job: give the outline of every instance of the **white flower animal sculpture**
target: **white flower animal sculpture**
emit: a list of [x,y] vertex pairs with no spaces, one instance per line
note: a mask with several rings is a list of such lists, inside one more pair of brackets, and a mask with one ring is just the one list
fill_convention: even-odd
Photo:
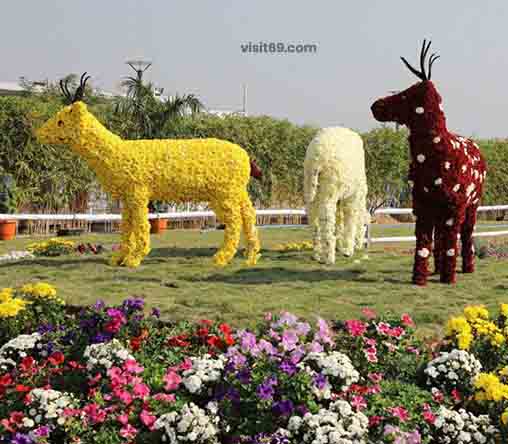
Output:
[[356,248],[362,248],[364,243],[365,229],[368,213],[366,209],[367,182],[366,178],[363,142],[358,134],[347,128],[334,127],[321,129],[308,146],[304,164],[304,186],[305,200],[309,222],[313,230],[314,259],[322,263],[331,264],[335,263],[335,254],[336,246],[346,256],[351,256]]

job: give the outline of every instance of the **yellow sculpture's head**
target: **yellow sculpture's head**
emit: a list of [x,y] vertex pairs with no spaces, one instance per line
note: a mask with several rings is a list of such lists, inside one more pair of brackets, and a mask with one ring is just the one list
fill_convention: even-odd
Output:
[[36,132],[36,136],[39,142],[49,144],[64,144],[66,145],[79,142],[82,130],[84,126],[84,122],[88,113],[86,105],[82,101],[78,101],[65,107],[49,120],[40,128]]

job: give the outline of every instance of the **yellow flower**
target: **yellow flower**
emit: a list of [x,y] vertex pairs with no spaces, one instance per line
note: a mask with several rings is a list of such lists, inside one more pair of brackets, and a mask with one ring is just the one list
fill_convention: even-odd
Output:
[[503,316],[508,317],[508,304],[505,303],[501,303],[500,306],[500,311]]
[[474,306],[469,306],[464,308],[464,314],[468,321],[473,321],[479,319],[488,319],[489,317],[489,313],[487,309],[483,306],[478,305]]
[[508,385],[503,384],[500,380],[495,374],[489,373],[481,373],[474,379],[474,386],[478,391],[475,395],[475,399],[480,401],[484,400],[489,401],[499,401],[508,399]]
[[6,302],[12,298],[13,296],[13,289],[11,288],[2,288],[4,289],[0,290],[0,303]]
[[30,304],[30,302],[19,298],[10,298],[0,303],[0,318],[4,318],[17,316],[18,313],[24,310],[26,305]]
[[466,318],[462,316],[452,318],[447,322],[446,331],[447,336],[455,337],[459,349],[464,350],[468,350],[470,347],[473,340],[472,329]]
[[256,228],[256,213],[247,192],[247,185],[250,179],[251,167],[249,156],[240,146],[224,140],[212,139],[123,140],[109,131],[90,113],[83,102],[78,101],[64,108],[38,130],[37,135],[42,143],[66,144],[84,159],[96,175],[103,188],[123,204],[122,223],[122,241],[120,251],[113,256],[111,264],[137,267],[150,250],[150,229],[147,206],[150,199],[177,202],[208,202],[219,220],[225,224],[224,243],[215,255],[214,262],[222,267],[231,261],[237,250],[242,229],[247,242],[247,265],[253,265],[257,262],[260,246]]
[[505,426],[508,422],[508,410],[506,410],[502,413],[501,417],[501,421]]

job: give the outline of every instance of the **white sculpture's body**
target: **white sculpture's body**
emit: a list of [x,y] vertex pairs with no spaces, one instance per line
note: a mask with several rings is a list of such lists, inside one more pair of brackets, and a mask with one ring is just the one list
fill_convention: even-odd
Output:
[[313,231],[314,258],[321,263],[334,264],[336,246],[345,256],[351,256],[356,248],[362,248],[364,244],[365,228],[368,216],[366,208],[367,182],[366,178],[363,142],[358,134],[347,128],[333,127],[321,129],[313,139],[307,148],[304,166],[305,180],[304,184],[305,200],[309,222]]

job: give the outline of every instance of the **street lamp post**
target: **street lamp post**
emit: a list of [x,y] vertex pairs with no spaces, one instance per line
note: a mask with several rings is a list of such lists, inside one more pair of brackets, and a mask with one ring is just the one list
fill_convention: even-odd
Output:
[[132,59],[134,60],[130,60],[126,61],[127,66],[128,65],[136,72],[138,80],[141,81],[144,73],[152,64],[152,62],[147,60],[139,59]]

